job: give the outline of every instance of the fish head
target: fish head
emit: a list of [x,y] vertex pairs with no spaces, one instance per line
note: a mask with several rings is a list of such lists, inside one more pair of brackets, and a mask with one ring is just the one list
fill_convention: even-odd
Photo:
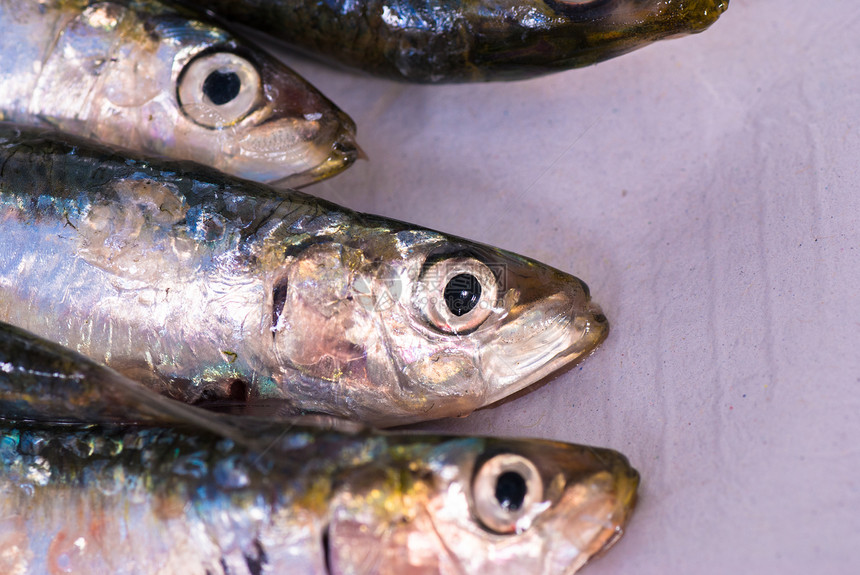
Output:
[[400,259],[386,270],[377,269],[373,298],[385,348],[394,362],[397,387],[389,390],[409,411],[431,417],[460,416],[497,401],[528,386],[565,365],[589,354],[607,336],[608,324],[599,307],[591,301],[587,285],[576,277],[515,254],[433,232],[407,231],[395,235]]
[[[358,159],[354,122],[308,82],[273,57],[185,8],[170,9],[153,2],[148,9],[131,15],[132,8],[119,8],[107,2],[90,7],[82,18],[99,23],[112,22],[121,29],[118,56],[105,64],[103,84],[106,98],[88,126],[100,139],[127,147],[135,147],[164,156],[202,163],[243,178],[284,186],[301,186],[337,173]],[[101,16],[88,13],[101,10]]]
[[[704,31],[728,9],[729,0],[526,0],[506,0],[498,5],[497,18],[488,18],[481,3],[470,3],[465,19],[473,23],[473,29],[478,39],[470,54],[477,66],[468,72],[477,79],[492,78],[522,78],[592,64],[618,56],[660,40]],[[504,26],[497,25],[500,20],[505,22]]]
[[[601,13],[599,20],[605,21],[605,26],[613,26],[616,34],[628,34],[632,37],[639,36],[639,41],[657,39],[658,32],[663,37],[701,32],[714,23],[728,8],[729,0],[617,0],[577,1],[556,0],[547,3],[554,4],[559,13],[567,13],[570,18],[578,18],[584,21]],[[607,5],[611,5],[611,10],[606,9]]]
[[[602,553],[620,538],[635,505],[639,476],[623,455],[614,451],[546,441],[467,438],[448,438],[423,454],[402,445],[392,448],[393,463],[382,458],[345,480],[338,491],[329,528],[329,563],[334,573],[480,573],[487,575],[526,573],[531,575],[572,574],[593,557]],[[386,461],[385,469],[378,461]]]
[[450,416],[461,416],[519,391],[556,370],[591,353],[607,334],[608,324],[599,307],[591,301],[587,286],[579,279],[529,259],[433,231],[410,229],[371,232],[332,243],[314,243],[299,253],[272,290],[275,355],[314,381],[303,390],[292,384],[292,397],[303,405],[335,413],[377,425],[391,425]]

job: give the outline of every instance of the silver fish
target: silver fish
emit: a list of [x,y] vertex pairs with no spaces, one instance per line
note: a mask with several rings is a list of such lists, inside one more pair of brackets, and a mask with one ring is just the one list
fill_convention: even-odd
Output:
[[274,404],[279,413],[322,412],[383,426],[467,413],[505,397],[592,352],[605,336],[609,325],[582,280],[514,254],[401,222],[357,213],[297,192],[281,193],[257,184],[179,164],[130,159],[81,141],[17,131],[0,125],[0,319],[82,353],[164,393],[187,402],[236,401],[240,406]]
[[230,21],[252,26],[308,53],[377,74],[409,81],[427,83],[523,79],[597,63],[626,53],[662,39],[700,32],[711,26],[728,7],[729,0],[321,0],[183,0],[188,4],[198,4]]
[[164,428],[104,427],[48,429],[0,426],[0,572],[13,574],[110,573],[129,575],[260,575],[264,573],[315,575],[571,574],[621,536],[635,501],[639,475],[618,452],[547,441],[329,432],[308,428],[285,428],[268,436],[266,449],[251,449],[215,434]]
[[154,0],[0,0],[0,120],[51,127],[115,145],[174,158],[198,161],[237,176],[287,186],[301,186],[342,171],[358,157],[353,121],[297,74],[273,58],[185,8],[173,8]]

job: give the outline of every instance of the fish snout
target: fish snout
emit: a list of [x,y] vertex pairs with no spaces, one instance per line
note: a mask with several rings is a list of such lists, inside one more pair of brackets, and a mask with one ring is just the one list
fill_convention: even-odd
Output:
[[[354,124],[350,118],[343,113],[340,123],[335,123],[321,129],[323,136],[308,142],[308,147],[314,150],[317,163],[308,162],[308,168],[283,178],[268,182],[275,188],[298,188],[337,174],[343,171],[364,156],[356,141]],[[329,136],[333,128],[334,134]]]
[[688,28],[690,32],[701,32],[713,24],[728,8],[729,0],[700,0],[702,1],[687,3],[679,3],[677,10],[677,19],[682,22]]
[[600,557],[615,545],[622,537],[627,524],[636,506],[638,495],[638,488],[640,481],[640,474],[629,463],[625,456],[619,453],[615,462],[612,472],[614,479],[614,494],[615,506],[609,519],[609,527],[613,527],[613,532],[605,540],[592,558]]
[[589,301],[589,305],[585,312],[579,314],[576,321],[580,326],[580,330],[581,336],[579,342],[580,349],[584,350],[592,350],[605,340],[609,332],[609,323],[600,306],[593,302]]
[[618,511],[621,515],[618,519],[619,523],[623,525],[627,520],[635,507],[637,500],[638,487],[641,479],[639,472],[634,468],[630,464],[626,457],[620,454],[615,463],[613,472],[615,477],[615,489],[618,505]]

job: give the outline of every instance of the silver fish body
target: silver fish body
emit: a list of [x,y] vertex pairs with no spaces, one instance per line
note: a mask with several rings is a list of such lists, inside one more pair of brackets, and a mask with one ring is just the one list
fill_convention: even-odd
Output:
[[235,401],[240,405],[273,401],[279,411],[329,413],[382,426],[467,413],[503,398],[590,353],[605,337],[608,326],[583,281],[520,256],[408,224],[354,212],[297,192],[286,193],[185,165],[126,158],[80,141],[17,131],[9,126],[0,130],[0,319],[91,357],[170,396],[188,402]]
[[593,64],[628,52],[664,38],[699,32],[711,25],[728,8],[728,0],[316,0],[184,0],[209,9],[232,22],[239,22],[266,32],[306,52],[374,73],[403,80],[428,83],[522,79]]
[[0,426],[0,569],[4,573],[69,573],[258,575],[264,573],[321,575],[570,574],[620,537],[634,504],[639,477],[623,456],[613,451],[545,441],[325,432],[310,428],[286,428],[270,435],[265,449],[248,448],[215,434],[166,428],[104,427],[47,429]]
[[357,158],[354,122],[297,74],[273,58],[185,8],[173,8],[154,0],[0,0],[0,119],[31,125],[47,126],[122,147],[173,158],[193,160],[245,178],[293,186],[303,185],[343,170]]

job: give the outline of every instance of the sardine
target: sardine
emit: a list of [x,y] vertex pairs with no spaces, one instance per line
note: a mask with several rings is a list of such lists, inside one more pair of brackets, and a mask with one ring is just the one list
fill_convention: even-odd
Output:
[[155,0],[0,0],[0,119],[26,124],[45,126],[143,152],[204,163],[240,177],[287,186],[303,185],[342,171],[358,157],[352,120],[297,74],[272,57],[188,9],[170,7]]
[[526,573],[531,575],[570,574],[621,537],[635,502],[639,476],[622,455],[614,451],[546,441],[389,434],[324,432],[310,428],[286,428],[270,436],[265,450],[250,449],[214,434],[169,428],[93,427],[86,429],[0,426],[0,570],[4,573],[69,573],[258,575],[264,573],[311,575],[497,574]]
[[581,280],[527,258],[401,222],[354,212],[298,192],[286,193],[190,165],[129,158],[79,140],[17,131],[0,125],[0,319],[79,352],[165,394],[186,402],[268,406],[285,415],[318,411],[380,426],[464,414],[499,400],[588,355],[606,337],[608,323]]
[[211,10],[228,19],[265,31],[301,50],[380,75],[423,83],[522,79],[597,63],[665,38],[704,31],[728,8],[729,0],[417,0],[185,0]]

